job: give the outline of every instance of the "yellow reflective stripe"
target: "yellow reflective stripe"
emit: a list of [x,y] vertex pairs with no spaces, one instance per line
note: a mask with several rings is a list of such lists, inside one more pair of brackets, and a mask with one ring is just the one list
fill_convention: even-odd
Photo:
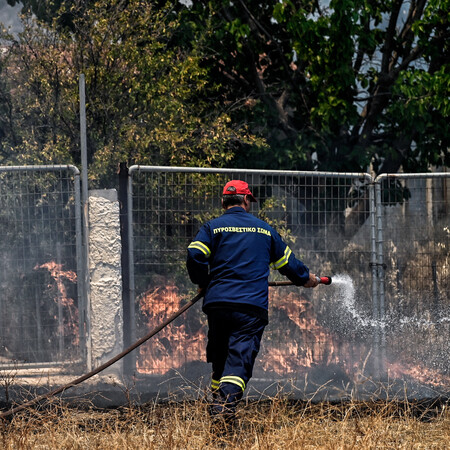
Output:
[[224,383],[225,382],[234,384],[239,386],[244,392],[245,388],[245,383],[243,379],[239,377],[235,376],[225,376],[220,379],[220,383]]
[[211,388],[212,390],[216,390],[219,389],[220,383],[220,381],[212,379],[211,382]]
[[292,252],[290,248],[287,246],[284,252],[284,254],[279,260],[275,262],[270,264],[270,266],[274,269],[278,270],[279,269],[288,263],[289,258]]
[[193,249],[197,249],[204,253],[207,258],[210,256],[211,252],[209,248],[206,245],[199,241],[194,241],[187,247]]

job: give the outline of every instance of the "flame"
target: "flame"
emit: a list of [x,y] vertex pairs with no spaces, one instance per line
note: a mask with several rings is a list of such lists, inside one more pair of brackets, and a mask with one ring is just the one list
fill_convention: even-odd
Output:
[[67,290],[62,279],[66,279],[73,283],[76,283],[77,279],[76,273],[72,271],[62,271],[62,264],[58,264],[55,262],[51,261],[35,267],[33,269],[47,269],[50,273],[51,277],[55,280],[60,297],[61,300],[65,306],[73,305],[74,304],[73,300],[67,296]]
[[[57,295],[54,299],[55,303],[59,303],[63,306],[68,317],[64,319],[64,323],[60,325],[59,333],[73,335],[73,345],[78,345],[79,341],[78,324],[78,309],[73,299],[68,296],[66,282],[77,283],[77,275],[74,271],[68,270],[63,270],[63,265],[52,261],[35,266],[33,270],[46,269],[48,270],[56,285]],[[47,288],[52,289],[53,287],[50,283]]]
[[[365,345],[349,340],[342,340],[321,325],[318,320],[312,303],[297,293],[277,290],[270,292],[271,316],[282,313],[288,317],[289,322],[283,322],[283,330],[276,329],[276,318],[271,317],[274,323],[275,331],[282,333],[279,342],[269,342],[263,338],[261,351],[255,369],[281,376],[306,372],[311,368],[337,365],[351,378],[356,380],[364,375],[365,367],[370,352]],[[173,369],[180,369],[187,363],[195,361],[205,361],[205,350],[207,338],[207,326],[197,318],[198,324],[193,332],[187,321],[180,324],[178,321],[166,327],[152,340],[147,342],[140,347],[137,367],[140,373],[162,375]],[[183,301],[176,286],[169,285],[147,291],[140,297],[140,306],[149,330],[160,324],[172,314],[181,308]],[[419,365],[385,362],[390,374],[398,379],[407,376],[420,382],[434,386],[450,386],[450,378],[435,371]]]
[[[291,373],[299,370],[299,368],[310,368],[318,364],[329,364],[338,362],[338,357],[335,351],[338,347],[336,342],[332,335],[319,324],[315,316],[312,304],[307,300],[291,292],[284,295],[277,295],[272,292],[270,300],[272,305],[276,305],[276,308],[286,313],[289,319],[296,327],[302,336],[301,342],[287,340],[283,342],[279,343],[277,347],[271,347],[266,357],[261,361],[263,369],[267,371],[273,371],[279,374]],[[323,354],[324,343],[327,348],[326,356]]]
[[[179,368],[189,361],[205,360],[205,345],[206,329],[205,324],[193,332],[189,330],[185,321],[181,324],[177,321],[162,330],[154,340],[145,342],[140,348],[137,366],[140,373],[163,374],[167,372],[172,368]],[[140,299],[141,311],[147,318],[147,324],[150,329],[161,323],[181,307],[182,300],[179,296],[177,286],[170,285],[163,288],[156,288],[143,294]]]
[[[301,335],[302,339],[291,341],[287,340],[274,346],[272,344],[263,357],[260,356],[258,364],[264,371],[271,372],[281,375],[320,365],[336,364],[343,360],[349,369],[354,366],[353,362],[341,357],[342,351],[349,352],[349,346],[339,345],[334,337],[317,322],[311,302],[294,294],[290,293],[285,296],[276,298],[277,309],[285,312]],[[179,369],[188,362],[205,360],[205,351],[207,331],[206,325],[201,324],[195,332],[189,332],[186,322],[179,325],[170,325],[164,329],[152,340],[142,345],[139,350],[138,367],[139,372],[151,374],[164,374],[173,368]],[[182,303],[177,287],[172,284],[165,287],[158,287],[144,293],[140,299],[141,311],[145,316],[149,330],[161,323],[180,308]]]
[[446,375],[440,374],[436,371],[419,365],[407,363],[398,363],[386,362],[386,367],[389,375],[395,378],[403,378],[405,375],[415,380],[435,387],[450,386],[450,377]]

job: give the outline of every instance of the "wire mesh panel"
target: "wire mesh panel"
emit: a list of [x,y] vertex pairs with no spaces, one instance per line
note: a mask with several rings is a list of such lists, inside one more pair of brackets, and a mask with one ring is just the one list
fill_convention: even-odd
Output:
[[73,166],[30,166],[26,167],[0,167],[0,286],[0,367],[13,366],[17,368],[40,365],[47,366],[53,363],[70,362],[81,359],[82,338],[80,334],[78,276],[81,254],[81,236],[79,171]]
[[[277,230],[296,255],[316,274],[334,276],[332,286],[320,286],[315,290],[292,287],[270,287],[269,324],[264,335],[262,348],[254,372],[253,385],[269,386],[275,383],[292,383],[304,392],[315,392],[325,383],[325,395],[332,397],[342,396],[343,386],[351,384],[364,373],[370,376],[373,369],[371,353],[374,344],[372,284],[372,265],[375,258],[373,185],[371,177],[365,174],[350,174],[214,169],[199,169],[133,166],[130,170],[132,182],[132,267],[137,339],[161,322],[197,292],[189,280],[185,266],[186,249],[203,223],[221,214],[221,195],[224,184],[231,179],[246,180],[258,201],[250,212],[266,221]],[[205,364],[206,318],[197,305],[139,349],[137,360],[137,372],[169,380],[175,372],[189,378],[207,374],[210,368]],[[270,280],[282,280],[283,276],[273,271]]]
[[450,389],[450,251],[450,222],[449,215],[450,173],[435,173],[430,174],[401,174],[380,176],[377,180],[378,218],[380,234],[378,256],[382,273],[380,277],[380,320],[383,324],[382,341],[384,369],[389,376],[420,381],[434,388],[434,393],[448,393]]

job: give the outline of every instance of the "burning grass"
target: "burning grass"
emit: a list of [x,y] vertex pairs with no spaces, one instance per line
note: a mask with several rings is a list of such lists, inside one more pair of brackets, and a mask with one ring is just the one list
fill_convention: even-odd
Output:
[[172,401],[131,406],[108,410],[100,410],[87,406],[74,408],[55,401],[39,410],[31,409],[15,416],[8,422],[0,422],[1,437],[0,446],[5,449],[186,449],[220,448],[241,449],[288,449],[311,448],[339,449],[356,448],[425,448],[446,449],[450,440],[450,419],[449,404],[441,400],[432,402],[390,402],[380,401],[312,404],[307,402],[295,402],[282,397],[276,397],[262,401],[249,401],[241,404],[235,434],[218,442],[210,432],[207,404],[203,401]]

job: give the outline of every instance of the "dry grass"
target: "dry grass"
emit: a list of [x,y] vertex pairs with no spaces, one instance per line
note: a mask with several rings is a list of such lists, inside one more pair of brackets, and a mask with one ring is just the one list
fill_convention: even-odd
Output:
[[29,449],[200,449],[208,448],[253,449],[299,449],[308,448],[341,449],[359,448],[364,449],[386,448],[393,449],[447,449],[450,444],[450,416],[448,404],[441,402],[427,405],[407,402],[350,402],[343,404],[316,404],[293,402],[280,397],[258,402],[242,403],[239,410],[239,418],[235,434],[222,441],[215,441],[210,431],[206,404],[202,401],[193,401],[157,403],[99,411],[91,407],[76,408],[62,405],[56,401],[40,409],[32,409],[16,415],[7,422],[0,422],[0,447],[6,450]]

